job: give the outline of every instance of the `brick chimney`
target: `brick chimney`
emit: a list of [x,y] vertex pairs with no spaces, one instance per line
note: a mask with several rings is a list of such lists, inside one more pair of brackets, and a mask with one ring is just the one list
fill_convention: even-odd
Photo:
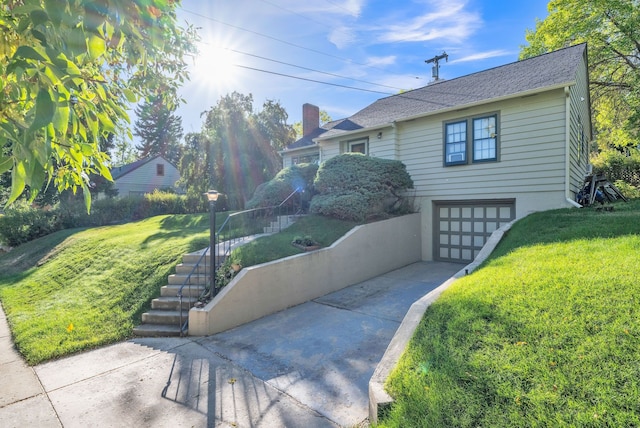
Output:
[[319,107],[308,103],[303,104],[303,114],[302,123],[303,133],[303,137],[309,135],[313,131],[319,127]]

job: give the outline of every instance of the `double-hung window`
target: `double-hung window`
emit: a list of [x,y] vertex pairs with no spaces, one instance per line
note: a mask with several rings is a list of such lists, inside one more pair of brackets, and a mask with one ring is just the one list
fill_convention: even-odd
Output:
[[446,124],[445,151],[445,163],[448,165],[467,164],[467,121],[460,121]]
[[444,128],[444,162],[445,166],[460,165],[479,162],[498,161],[498,134],[497,130],[498,120],[497,114],[482,116],[472,117],[460,120],[446,122]]

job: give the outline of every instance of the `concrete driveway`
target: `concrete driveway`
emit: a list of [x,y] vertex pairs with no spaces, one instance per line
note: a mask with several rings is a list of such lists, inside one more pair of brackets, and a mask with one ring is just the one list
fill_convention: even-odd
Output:
[[6,339],[8,328],[0,329],[0,349],[4,357],[0,361],[0,427],[146,427],[350,427],[366,425],[368,413],[368,382],[394,334],[412,303],[438,286],[463,267],[457,263],[419,262],[225,332],[208,337],[190,338],[138,338],[33,367],[27,367]]

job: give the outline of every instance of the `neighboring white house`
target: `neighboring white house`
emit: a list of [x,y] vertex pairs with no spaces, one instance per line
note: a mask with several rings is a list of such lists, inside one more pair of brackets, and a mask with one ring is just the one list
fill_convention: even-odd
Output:
[[160,155],[154,155],[139,160],[129,164],[113,168],[111,171],[119,197],[134,196],[141,196],[146,193],[150,193],[157,189],[166,189],[171,188],[177,191],[176,182],[181,177],[176,167],[170,162]]
[[285,167],[292,164],[296,155],[316,152],[320,162],[342,153],[357,151],[372,156],[403,161],[414,182],[416,203],[421,213],[422,259],[467,262],[474,259],[492,232],[503,224],[532,212],[564,207],[579,206],[575,201],[588,167],[588,148],[592,138],[586,45],[582,44],[455,79],[439,81],[422,88],[378,100],[349,118],[319,127],[314,130],[282,153]]

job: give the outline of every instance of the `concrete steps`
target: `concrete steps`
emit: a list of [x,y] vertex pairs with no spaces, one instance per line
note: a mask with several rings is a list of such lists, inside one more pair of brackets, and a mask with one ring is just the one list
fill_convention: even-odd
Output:
[[262,231],[266,234],[277,233],[293,224],[300,217],[296,215],[286,215],[284,216],[278,216],[275,221],[270,222],[269,226],[265,226]]
[[[168,276],[166,285],[161,288],[159,297],[152,300],[150,310],[142,314],[142,324],[134,328],[133,333],[137,336],[180,336],[180,327],[188,318],[189,310],[198,302],[198,298],[204,292],[209,276],[205,271],[204,266],[193,269],[200,256],[186,253],[183,257],[183,262],[177,266],[176,273]],[[188,278],[188,281],[182,291],[182,304],[178,294],[180,289]],[[211,268],[207,262],[206,270]],[[182,308],[182,319],[180,313],[180,308]]]
[[[195,252],[183,255],[182,262],[176,266],[175,273],[168,276],[166,285],[160,288],[160,297],[152,300],[150,310],[142,315],[142,324],[134,328],[133,333],[138,336],[180,336],[180,324],[187,320],[190,308],[194,306],[204,291],[206,286],[210,280],[209,272],[211,268],[211,257],[208,253],[202,258],[204,250],[200,250]],[[295,215],[279,216],[279,217],[263,230],[265,234],[277,233],[294,223],[300,217]],[[248,237],[241,238],[228,243],[230,245],[219,245],[215,251],[219,254],[215,258],[218,265],[224,263],[225,252],[251,241],[261,235],[253,235]],[[186,283],[182,291],[182,306],[178,296],[181,286]],[[195,270],[194,267],[200,260],[200,264]],[[182,321],[180,317],[180,308],[182,308]]]

